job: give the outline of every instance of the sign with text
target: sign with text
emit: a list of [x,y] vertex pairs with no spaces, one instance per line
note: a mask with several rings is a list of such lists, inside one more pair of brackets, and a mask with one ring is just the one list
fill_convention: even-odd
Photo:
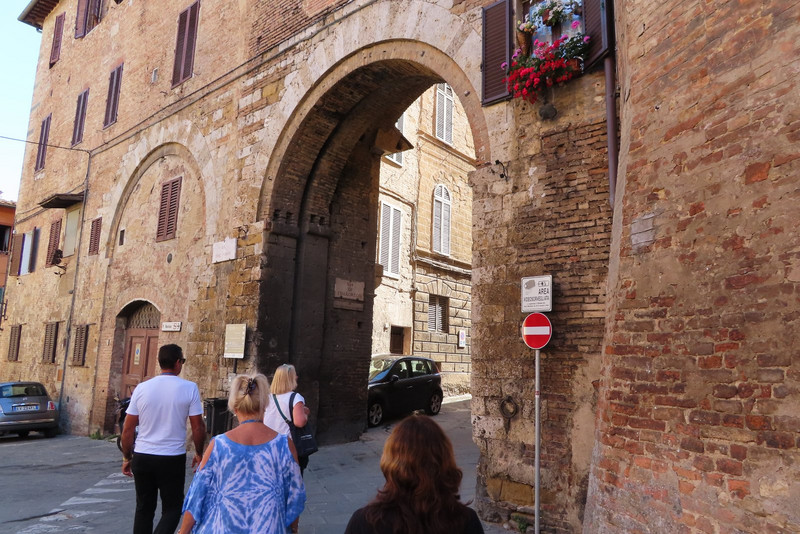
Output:
[[246,324],[226,324],[224,351],[224,357],[229,358],[244,359],[246,333]]
[[521,311],[525,313],[534,312],[548,312],[552,311],[552,275],[542,275],[544,276],[525,277],[521,279]]
[[162,322],[161,331],[168,332],[180,332],[181,330],[182,322]]

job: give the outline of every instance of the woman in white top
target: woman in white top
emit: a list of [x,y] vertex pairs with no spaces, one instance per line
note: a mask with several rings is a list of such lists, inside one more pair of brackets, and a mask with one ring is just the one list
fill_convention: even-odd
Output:
[[[297,374],[294,366],[289,364],[283,364],[276,369],[271,386],[272,402],[269,403],[264,415],[264,424],[281,434],[289,434],[290,430],[285,419],[291,419],[296,427],[304,427],[307,423],[310,410],[305,405],[303,396],[293,391],[297,386]],[[308,464],[308,456],[300,456],[299,463],[302,473]],[[293,406],[289,406],[290,398],[294,393]]]

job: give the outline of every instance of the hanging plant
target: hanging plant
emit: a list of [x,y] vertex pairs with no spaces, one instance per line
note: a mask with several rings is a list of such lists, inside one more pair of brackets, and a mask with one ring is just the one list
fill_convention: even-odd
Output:
[[568,17],[568,11],[562,0],[544,0],[539,6],[535,13],[535,14],[541,21],[542,25],[551,27],[562,23],[566,21]]
[[571,37],[565,35],[550,44],[536,40],[533,44],[533,55],[523,55],[521,50],[517,49],[514,54],[510,65],[504,63],[500,66],[507,71],[505,80],[508,89],[514,98],[522,98],[532,103],[536,102],[544,90],[553,86],[565,83],[573,78],[582,74],[583,58],[588,47],[589,37],[579,33]]

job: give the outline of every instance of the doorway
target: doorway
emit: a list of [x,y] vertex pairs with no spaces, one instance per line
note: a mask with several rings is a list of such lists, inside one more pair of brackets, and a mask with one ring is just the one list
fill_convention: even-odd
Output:
[[157,353],[158,355],[158,346],[160,314],[153,304],[142,302],[130,315],[126,327],[123,362],[121,394],[125,397],[130,397],[135,387],[141,382],[156,375],[159,371]]

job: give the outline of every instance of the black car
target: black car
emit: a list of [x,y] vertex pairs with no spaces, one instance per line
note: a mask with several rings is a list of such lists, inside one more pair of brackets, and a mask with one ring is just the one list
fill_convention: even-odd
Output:
[[373,426],[379,425],[387,414],[401,414],[423,409],[430,415],[436,415],[440,412],[443,396],[441,385],[441,378],[436,363],[431,359],[415,356],[388,354],[379,354],[372,357],[369,376],[368,391],[368,425]]
[[59,412],[43,385],[37,382],[7,382],[0,384],[0,434],[13,432],[22,437],[27,437],[30,431],[39,431],[44,433],[46,437],[52,437],[56,435],[58,428]]

